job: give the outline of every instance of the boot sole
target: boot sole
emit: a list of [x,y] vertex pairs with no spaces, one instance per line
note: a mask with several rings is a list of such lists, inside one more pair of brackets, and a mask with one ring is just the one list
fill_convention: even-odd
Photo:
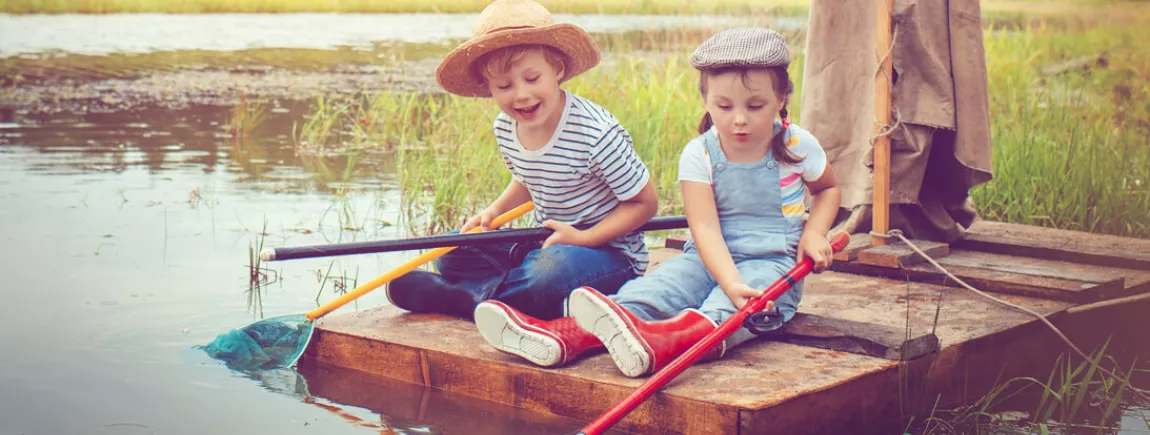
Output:
[[644,342],[639,339],[631,322],[615,311],[609,304],[584,289],[576,289],[569,298],[569,309],[576,322],[580,327],[596,336],[604,345],[619,370],[627,377],[639,377],[648,372],[651,366],[651,359]]
[[476,309],[474,314],[475,322],[482,336],[491,346],[503,352],[523,358],[539,366],[556,366],[563,358],[563,347],[557,339],[526,324],[519,319],[515,313],[509,312],[493,304],[480,304]]

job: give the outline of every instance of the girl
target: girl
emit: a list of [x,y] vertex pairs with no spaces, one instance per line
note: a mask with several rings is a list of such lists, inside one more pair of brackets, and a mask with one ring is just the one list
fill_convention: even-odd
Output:
[[[568,310],[579,326],[601,340],[620,370],[632,378],[655,372],[679,356],[804,258],[811,257],[818,273],[831,264],[832,252],[826,236],[839,206],[840,192],[823,150],[811,134],[788,121],[786,105],[793,88],[787,70],[791,57],[782,36],[769,29],[745,28],[719,32],[697,48],[689,61],[700,73],[699,88],[706,112],[697,131],[701,134],[686,145],[681,155],[678,180],[692,237],[682,254],[664,262],[653,273],[629,282],[614,295],[606,296],[588,286],[575,290],[568,299]],[[775,328],[792,318],[803,295],[800,281],[766,308]],[[721,357],[726,350],[754,337],[743,327],[704,356],[703,360]],[[803,222],[805,193],[813,195],[808,221]]]

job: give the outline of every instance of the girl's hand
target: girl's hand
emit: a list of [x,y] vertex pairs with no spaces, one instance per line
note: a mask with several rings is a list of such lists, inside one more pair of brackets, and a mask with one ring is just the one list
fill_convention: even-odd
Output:
[[805,258],[811,258],[814,266],[813,271],[816,273],[820,273],[828,268],[833,261],[833,251],[826,236],[815,232],[805,232],[799,240],[797,261],[800,262]]
[[[742,283],[730,287],[729,289],[724,289],[724,291],[738,309],[741,309],[751,298],[756,297],[762,294],[762,289],[754,289],[747,285]],[[774,306],[773,301],[768,301],[766,305],[762,311],[770,311]]]
[[544,241],[542,247],[545,248],[552,245],[559,244],[578,246],[587,246],[585,232],[565,223],[549,219],[542,224],[543,227],[551,229],[555,232]]
[[500,215],[496,211],[489,207],[488,207],[466,221],[460,230],[461,233],[465,233],[476,227],[481,227],[483,231],[488,231],[493,220]]

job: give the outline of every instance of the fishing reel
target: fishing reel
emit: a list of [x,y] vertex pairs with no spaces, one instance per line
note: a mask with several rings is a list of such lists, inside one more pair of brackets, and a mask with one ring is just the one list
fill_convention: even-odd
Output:
[[770,337],[778,334],[785,324],[783,316],[774,310],[771,311],[754,313],[746,318],[743,326],[756,335],[762,337]]

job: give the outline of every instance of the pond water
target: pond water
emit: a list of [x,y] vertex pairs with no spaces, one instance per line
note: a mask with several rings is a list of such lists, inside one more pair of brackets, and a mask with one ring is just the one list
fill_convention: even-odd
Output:
[[[0,56],[33,53],[58,52],[88,54],[129,53],[176,50],[233,50],[263,48],[327,49],[341,47],[367,48],[382,41],[424,43],[469,38],[476,14],[194,14],[20,15],[0,15]],[[602,15],[591,14],[581,15],[556,14],[555,21],[574,23],[593,33],[620,32],[634,30],[649,30],[687,26],[696,27],[730,26],[751,22],[751,18],[716,16]],[[796,29],[805,25],[805,17],[774,18],[775,28]]]
[[[387,154],[361,156],[355,175],[345,178],[346,157],[320,160],[296,157],[287,139],[275,136],[237,144],[223,130],[229,108],[195,107],[183,110],[160,109],[76,117],[26,118],[5,110],[0,128],[0,223],[7,259],[0,266],[5,281],[0,294],[8,305],[0,338],[0,388],[8,399],[0,410],[0,434],[156,433],[378,433],[383,428],[412,430],[416,433],[459,433],[434,428],[473,414],[531,429],[520,433],[562,433],[578,425],[562,419],[485,404],[381,380],[354,381],[356,374],[330,368],[273,372],[254,377],[231,372],[192,347],[210,342],[216,335],[266,316],[305,312],[334,297],[338,279],[346,278],[346,289],[381,274],[415,254],[403,253],[265,263],[258,293],[249,292],[249,250],[254,246],[294,246],[402,236],[390,160]],[[382,412],[410,413],[393,404],[418,404],[421,400],[432,404],[430,413],[406,415],[413,423],[388,422]],[[267,129],[287,128],[306,106],[289,107],[267,121]],[[336,313],[387,303],[382,292],[371,293]],[[347,385],[379,384],[389,397],[362,401],[363,392]],[[325,394],[349,401],[353,407],[325,399]]]
[[[322,158],[297,154],[291,129],[310,109],[311,101],[283,98],[251,139],[234,140],[227,127],[231,106],[200,104],[137,106],[129,110],[34,112],[17,105],[0,106],[0,241],[6,249],[0,268],[0,299],[7,303],[0,321],[0,389],[6,398],[0,409],[0,434],[178,434],[233,433],[315,434],[414,433],[570,434],[582,423],[495,405],[329,367],[314,367],[249,375],[232,372],[194,348],[229,330],[265,317],[305,312],[334,297],[337,285],[349,288],[380,275],[416,253],[398,253],[263,264],[254,292],[249,277],[251,252],[261,246],[292,246],[403,237],[392,155],[384,153]],[[0,16],[0,64],[14,56],[238,50],[256,48],[327,49],[467,38],[474,15],[245,14],[180,16],[162,15]],[[602,33],[687,24],[723,27],[740,21],[722,17],[622,17],[556,16]],[[386,304],[381,290],[336,313]],[[1135,407],[1122,420],[1134,432],[1144,421]]]

